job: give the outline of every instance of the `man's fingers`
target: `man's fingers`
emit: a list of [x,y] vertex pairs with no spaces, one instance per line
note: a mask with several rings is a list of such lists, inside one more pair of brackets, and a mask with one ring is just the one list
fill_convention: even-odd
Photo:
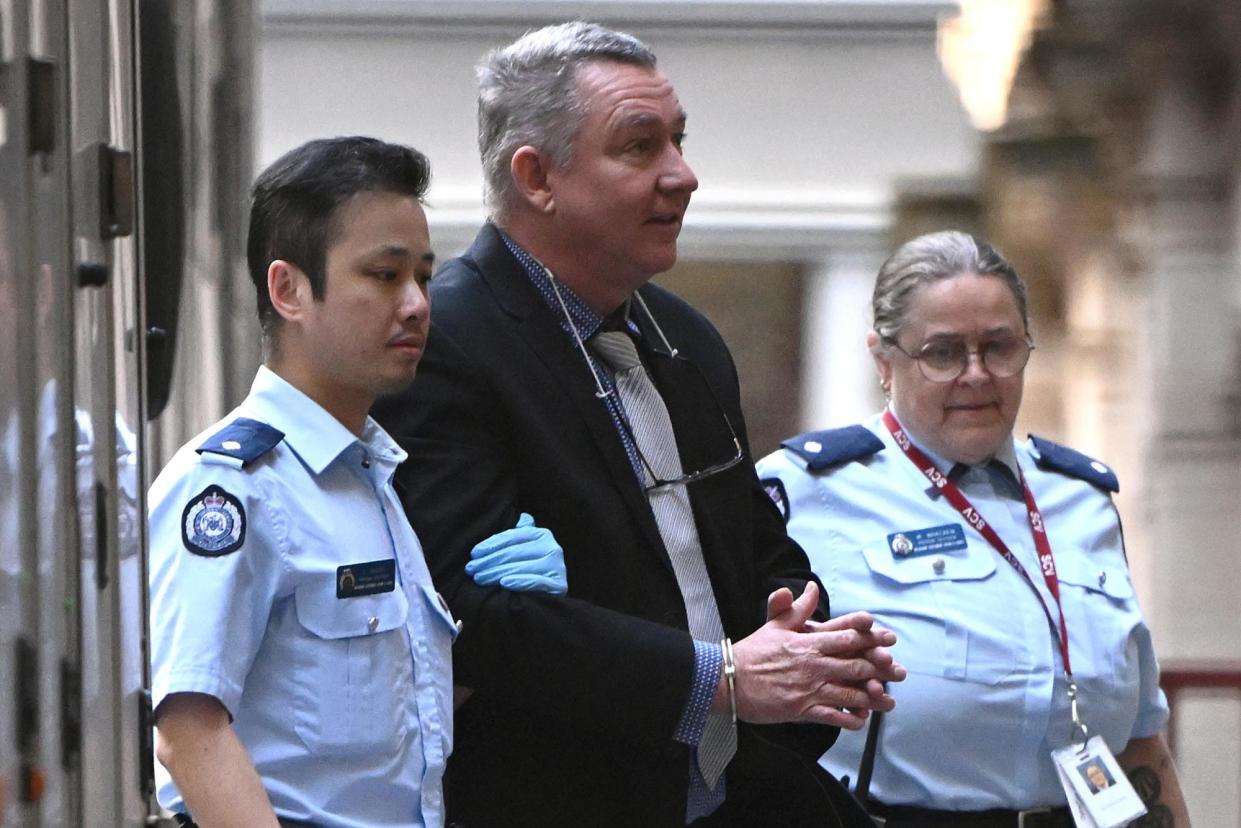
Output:
[[845,632],[851,630],[873,636],[874,646],[885,647],[892,647],[897,641],[897,635],[886,628],[872,625],[873,620],[868,613],[860,612],[835,618],[825,622],[810,620],[804,625],[804,631],[814,633]]
[[787,599],[782,593],[792,594],[787,588],[782,588],[772,593],[768,599],[768,622],[777,622],[786,629],[799,632],[817,608],[819,593],[817,584],[812,581],[808,581],[801,595],[787,605],[783,612],[773,614],[772,610],[786,603]]
[[838,727],[855,731],[863,728],[870,713],[865,709],[852,710],[847,708],[843,709],[827,705],[816,705],[805,712],[801,720],[806,722]]
[[844,708],[856,714],[869,710],[885,712],[895,708],[895,699],[883,689],[882,683],[871,679],[856,683],[836,683],[830,682],[821,686],[811,699],[814,705],[836,708]]
[[890,644],[886,642],[895,640],[890,636],[878,636],[871,632],[862,632],[851,629],[837,631],[805,633],[807,641],[818,653],[827,656],[858,658],[877,661],[881,667],[886,667],[891,658],[886,649]]
[[794,602],[794,596],[790,589],[783,587],[772,592],[769,596],[767,602],[767,621],[771,621],[788,611]]
[[853,629],[864,631],[871,629],[874,622],[873,616],[869,613],[864,611],[856,611],[832,618],[824,622],[817,622],[826,631]]
[[903,681],[907,678],[908,672],[904,666],[897,662],[893,661],[882,673],[881,678],[885,681]]
[[799,631],[814,613],[817,607],[819,598],[819,590],[817,584],[813,581],[808,581],[801,595],[795,600],[786,614],[791,622],[788,629]]

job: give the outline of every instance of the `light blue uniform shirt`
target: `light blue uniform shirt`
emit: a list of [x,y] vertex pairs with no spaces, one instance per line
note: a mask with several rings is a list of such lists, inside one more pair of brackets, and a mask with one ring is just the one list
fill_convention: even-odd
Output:
[[[808,470],[805,457],[785,448],[758,463],[760,478],[779,478],[785,490],[789,533],[802,545],[829,594],[834,615],[866,609],[899,637],[891,654],[910,671],[906,681],[888,686],[897,706],[882,722],[870,796],[884,803],[956,811],[1022,809],[1066,804],[1049,753],[1071,741],[1069,705],[1062,659],[1046,617],[1028,584],[944,497],[928,498],[929,481],[899,448],[877,416],[866,424],[884,448],[857,460],[817,471]],[[1169,716],[1149,633],[1140,612],[1125,560],[1118,518],[1109,494],[1084,480],[1036,466],[1037,450],[1032,444],[1015,444],[996,458],[1020,466],[1044,519],[1057,567],[1081,714],[1092,735],[1102,735],[1115,754],[1132,739],[1156,735]],[[956,483],[1023,564],[1057,622],[1057,609],[1042,577],[1023,500],[1007,496],[984,469],[973,469]],[[866,733],[842,731],[837,742],[819,761],[829,772],[856,780]],[[945,475],[952,464],[922,448]]]
[[[234,718],[233,726],[252,757],[278,816],[336,828],[443,825],[442,777],[452,738],[451,642],[456,633],[454,621],[432,585],[421,547],[392,488],[392,474],[406,455],[369,417],[360,440],[316,403],[265,367],[260,367],[248,398],[223,421],[179,450],[150,490],[152,693],[156,707],[172,692],[198,692],[218,698]],[[240,416],[260,421],[284,433],[284,440],[245,466],[236,457],[194,451],[203,441]],[[190,550],[211,528],[195,514],[216,508],[217,523],[241,543],[235,551],[209,556]],[[166,771],[156,763],[160,803],[183,811],[181,799]]]

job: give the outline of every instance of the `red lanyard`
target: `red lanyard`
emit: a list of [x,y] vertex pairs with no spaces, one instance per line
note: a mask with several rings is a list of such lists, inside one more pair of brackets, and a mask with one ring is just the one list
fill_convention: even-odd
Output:
[[937,469],[925,454],[915,446],[890,410],[885,410],[883,416],[884,423],[903,452],[957,510],[996,550],[1024,579],[1040,602],[1054,637],[1058,643],[1066,674],[1071,678],[1067,628],[1060,600],[1059,583],[1053,554],[1045,532],[1043,519],[1023,475],[1019,473],[1031,530],[1047,589],[1056,601],[1060,621],[1057,626],[1046,603],[1025,568],[995,531],[983,518],[956,485]]

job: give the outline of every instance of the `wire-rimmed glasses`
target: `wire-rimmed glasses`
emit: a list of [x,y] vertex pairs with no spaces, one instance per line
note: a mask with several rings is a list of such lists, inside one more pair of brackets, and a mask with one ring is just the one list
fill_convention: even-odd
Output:
[[1007,378],[1015,376],[1024,369],[1035,346],[1030,337],[1001,336],[984,340],[971,348],[964,339],[953,337],[935,338],[923,344],[916,353],[907,352],[893,336],[883,336],[883,340],[917,363],[922,374],[927,380],[937,383],[950,383],[960,377],[967,369],[971,355],[977,355],[982,366],[996,378]]

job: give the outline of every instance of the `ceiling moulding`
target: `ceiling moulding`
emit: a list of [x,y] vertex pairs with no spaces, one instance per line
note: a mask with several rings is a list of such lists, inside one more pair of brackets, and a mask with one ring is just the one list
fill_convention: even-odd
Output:
[[390,35],[403,30],[502,31],[508,35],[516,28],[528,28],[568,19],[593,19],[612,25],[640,27],[646,36],[665,30],[706,35],[748,34],[757,35],[783,34],[801,37],[866,34],[934,36],[939,19],[958,10],[956,3],[939,0],[731,0],[530,0],[511,0],[262,0],[262,18],[264,31],[300,33],[382,33]]
[[[890,204],[876,200],[816,201],[802,197],[783,202],[768,198],[758,201],[711,200],[695,198],[685,218],[679,244],[682,257],[704,260],[784,261],[822,259],[843,250],[886,251],[891,220]],[[459,201],[432,193],[428,220],[439,258],[446,258],[467,247],[487,214],[476,202]]]

